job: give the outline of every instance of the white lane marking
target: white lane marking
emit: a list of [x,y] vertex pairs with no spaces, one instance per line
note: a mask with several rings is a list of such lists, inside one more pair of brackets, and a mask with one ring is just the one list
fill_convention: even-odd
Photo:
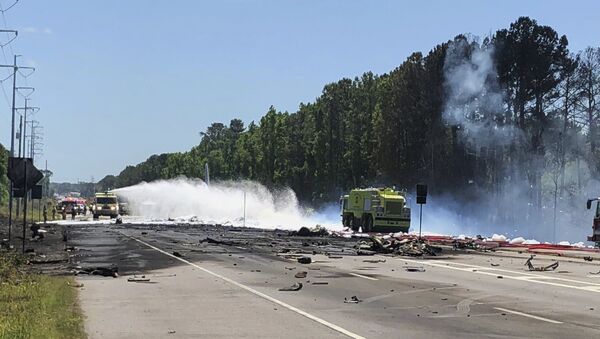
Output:
[[[582,284],[585,286],[575,286],[557,282],[543,281],[544,276],[502,269],[497,271],[520,275],[521,276],[502,275],[503,278],[534,283],[568,288],[592,292],[600,293],[600,285],[589,282],[580,281],[576,280],[559,278],[553,279],[555,280]],[[466,268],[451,266],[453,264],[461,265],[457,263],[447,263],[440,261],[435,262],[413,260],[409,259],[400,258],[396,260],[403,261],[436,267],[461,271],[492,276],[498,276],[498,273],[486,272],[482,270],[491,270],[490,268],[471,265],[471,268]],[[473,268],[477,268],[480,270],[473,270]]]
[[354,276],[366,279],[375,281],[379,280],[379,279],[363,275],[356,273],[350,272],[349,274]]
[[571,282],[586,285],[595,285],[600,286],[600,283],[587,282],[583,281],[565,278],[559,277],[555,277],[525,272],[521,272],[503,269],[492,267],[486,267],[469,264],[457,263],[455,262],[437,261],[436,262],[447,265],[455,265],[466,266],[470,268],[469,270],[473,269],[484,270],[488,270],[502,272],[511,273],[530,277],[530,279],[546,279],[557,280],[565,282]]
[[178,260],[201,270],[204,272],[214,276],[231,284],[247,291],[269,301],[286,308],[289,310],[330,328],[331,329],[352,338],[359,339],[365,339],[364,337],[349,331],[343,328],[304,311],[272,297],[240,283],[200,266],[189,261],[171,254],[132,236],[119,232],[125,236],[130,238],[146,246],[172,258]]
[[530,318],[551,323],[558,324],[562,324],[563,322],[550,319],[537,316],[517,311],[507,309],[498,307],[494,307],[494,309],[508,313],[519,315]]
[[364,299],[363,300],[364,303],[369,303],[384,299],[390,297],[394,296],[398,296],[408,294],[412,294],[426,292],[435,292],[439,290],[451,289],[455,289],[459,287],[456,286],[449,286],[445,287],[428,288],[422,289],[410,289],[412,290],[394,292],[380,295]]

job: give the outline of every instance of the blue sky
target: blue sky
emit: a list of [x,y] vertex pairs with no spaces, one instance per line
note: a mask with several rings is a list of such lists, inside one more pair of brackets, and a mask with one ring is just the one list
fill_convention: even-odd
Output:
[[[589,46],[599,46],[600,5],[592,1],[355,1],[349,0],[327,1],[186,1],[114,0],[96,1],[64,0],[60,1],[20,0],[17,5],[5,13],[7,27],[20,30],[19,38],[3,50],[9,63],[13,53],[22,54],[21,65],[36,66],[36,73],[26,79],[18,78],[18,85],[37,87],[30,103],[41,108],[36,117],[44,127],[44,155],[37,164],[43,168],[44,159],[55,174],[54,181],[98,180],[107,174],[116,174],[128,164],[135,164],[155,153],[185,151],[199,142],[199,132],[213,121],[227,122],[236,116],[247,122],[258,119],[272,105],[281,110],[295,111],[300,103],[314,100],[320,93],[324,84],[370,71],[381,73],[392,70],[414,51],[427,52],[435,45],[462,33],[484,36],[505,27],[522,15],[530,16],[568,36],[571,50],[576,51]],[[7,145],[10,139],[10,105],[0,92],[0,142]],[[3,85],[10,97],[10,84],[7,80]],[[4,9],[13,0],[0,0]],[[0,69],[0,76],[4,77],[7,71]],[[18,96],[17,105],[22,106],[22,99]]]

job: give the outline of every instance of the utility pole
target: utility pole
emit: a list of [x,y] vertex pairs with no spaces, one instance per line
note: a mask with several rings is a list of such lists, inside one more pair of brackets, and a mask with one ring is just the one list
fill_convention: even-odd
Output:
[[21,157],[21,149],[23,126],[23,116],[20,116],[19,129],[18,137],[19,141],[19,146],[18,157]]
[[13,80],[12,102],[12,113],[11,134],[11,155],[13,158],[15,154],[14,151],[14,139],[15,109],[15,105],[16,83],[16,75],[18,68],[16,63],[18,55],[14,55],[13,66],[13,76],[12,74]]
[[[11,145],[10,156],[14,157],[15,153],[14,152],[14,138],[15,138],[14,134],[15,112],[15,102],[16,80],[16,76],[17,70],[16,61],[17,55],[14,55],[13,70],[13,80],[12,103],[12,107],[11,114],[12,118],[11,123]],[[9,210],[8,231],[8,235],[9,249],[11,245],[12,216],[13,200],[13,184],[10,180],[9,191]]]
[[[15,97],[16,77],[17,69],[16,61],[17,55],[14,55],[13,65],[0,65],[0,67],[7,67],[13,69],[13,92],[12,103],[11,126],[11,145],[10,156],[14,158],[14,142],[15,136],[14,132],[15,126],[15,113],[14,109],[15,101]],[[9,248],[11,247],[12,231],[12,219],[13,197],[13,184],[10,180],[9,187],[9,209],[8,232],[8,242]],[[7,44],[13,41],[18,35],[18,31],[14,30],[0,30],[0,32],[7,33],[14,33],[14,36]],[[8,167],[7,170],[8,173]]]
[[[27,157],[27,151],[26,153],[27,148],[26,144],[27,136],[26,131],[27,123],[31,123],[32,127],[32,134],[34,131],[32,119],[28,121],[27,116],[28,112],[36,113],[41,108],[37,107],[28,105],[29,98],[26,97],[24,100],[25,102],[24,107],[14,107],[15,112],[22,110],[24,111],[24,128],[21,136],[23,140],[22,145],[22,153],[23,157]],[[24,89],[25,90],[30,90],[31,92],[29,95],[36,89],[32,87],[16,87],[16,90]],[[21,147],[21,139],[18,146]],[[29,146],[30,152],[31,150],[31,143]],[[19,150],[19,157],[21,153],[21,150]],[[31,151],[30,153],[30,158],[31,156]]]
[[[23,206],[23,220],[22,239],[22,252],[24,255],[25,251],[25,240],[26,236],[27,214],[27,175],[24,175],[24,185],[23,185],[25,192],[23,200],[24,201]],[[24,172],[25,173],[27,173],[27,162],[23,160]]]
[[44,144],[40,141],[43,140],[43,126],[40,126],[39,121],[31,119],[30,121],[31,125],[31,130],[30,134],[31,138],[30,145],[30,157],[32,158],[32,162],[34,162],[37,155],[43,154],[41,147]]
[[[15,150],[14,146],[15,142],[15,96],[17,88],[16,85],[16,77],[18,68],[29,69],[35,72],[35,68],[31,67],[21,67],[17,66],[17,58],[21,55],[14,55],[13,65],[0,65],[3,69],[5,67],[13,69],[13,84],[11,118],[11,143],[10,156],[13,157],[15,156]],[[11,243],[12,237],[12,220],[13,198],[13,185],[12,180],[9,185],[9,209],[8,232],[8,236],[9,248]],[[0,30],[0,32],[10,32],[15,34],[15,39],[18,34],[17,30]]]
[[[23,134],[23,117],[21,114],[20,118],[19,129],[18,137],[19,141],[18,156],[20,159],[21,155],[21,150],[22,140],[24,139]],[[16,213],[16,217],[17,219],[19,218],[20,210],[21,204],[20,206],[21,199],[17,199]]]
[[[25,132],[24,136],[24,140],[26,140],[27,134],[26,135],[27,119],[27,114],[28,108],[27,106],[28,102],[28,98],[25,98],[24,109],[25,128],[24,130]],[[25,142],[24,142],[23,156],[26,157],[27,157],[26,153]]]
[[[25,99],[24,114],[24,120],[25,122],[23,132],[23,157],[27,157],[26,150],[26,143],[27,137],[26,139],[27,133],[26,135],[27,125],[27,110],[28,112],[27,105],[28,99]],[[16,110],[16,108],[12,108],[15,110]]]

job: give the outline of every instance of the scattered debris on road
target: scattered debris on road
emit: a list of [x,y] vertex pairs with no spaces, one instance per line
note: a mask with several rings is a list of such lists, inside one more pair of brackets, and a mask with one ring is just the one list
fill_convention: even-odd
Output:
[[350,299],[344,298],[344,303],[359,303],[363,301],[361,300],[356,296],[352,296]]
[[312,282],[312,285],[328,285],[328,282],[324,281],[316,281]]
[[118,267],[113,265],[113,266],[104,267],[106,266],[95,267],[89,267],[80,269],[75,271],[75,275],[84,274],[93,275],[97,275],[117,278],[118,276]]
[[294,283],[292,286],[288,287],[280,288],[279,291],[299,291],[303,287],[302,283],[301,283],[297,282],[299,283]]
[[329,231],[323,227],[319,226],[321,225],[316,225],[315,227],[311,228],[305,227],[301,227],[298,231],[294,231],[290,232],[289,236],[295,236],[314,237],[318,237],[327,236],[329,235]]
[[146,278],[145,274],[140,277],[134,275],[134,277],[131,277],[126,280],[129,282],[150,282],[150,278]]
[[295,274],[295,278],[306,278],[306,277],[308,273],[307,271],[300,271]]
[[584,256],[583,258],[584,260],[589,262],[593,261],[593,257],[589,256]]
[[537,267],[532,264],[532,260],[534,257],[534,255],[531,255],[529,259],[526,261],[525,266],[527,266],[530,272],[531,271],[550,271],[550,270],[554,271],[559,266],[559,262],[557,261],[547,266],[539,266]]
[[183,256],[180,252],[176,251],[172,252],[173,255],[179,258],[182,258]]
[[303,256],[304,257],[300,257],[297,259],[298,263],[303,264],[310,264],[312,261],[311,257],[307,257]]
[[220,245],[233,246],[237,244],[232,241],[228,241],[224,240],[223,241],[214,239],[209,237],[199,241],[199,243],[205,243]]
[[426,271],[424,267],[420,266],[404,266],[405,271],[410,272],[424,272]]
[[479,235],[474,238],[467,237],[458,239],[454,239],[451,241],[454,250],[467,250],[484,251],[493,250],[501,245],[497,242],[493,241],[488,241]]
[[405,256],[420,256],[427,255],[436,256],[436,254],[441,252],[441,247],[433,246],[423,239],[414,238],[398,238],[390,237],[386,238],[377,236],[371,236],[370,238],[361,240],[355,245],[358,255],[371,255],[377,253],[384,253],[395,254]]
[[81,288],[85,285],[82,283],[78,283],[72,284],[68,282],[67,283],[68,285],[75,288]]
[[372,263],[385,263],[386,261],[386,259],[365,259],[367,260],[363,260],[363,262]]

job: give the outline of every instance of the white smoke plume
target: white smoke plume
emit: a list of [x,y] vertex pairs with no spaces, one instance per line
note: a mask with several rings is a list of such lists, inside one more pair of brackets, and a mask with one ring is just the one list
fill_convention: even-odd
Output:
[[446,92],[448,96],[445,104],[443,116],[446,122],[452,125],[457,125],[462,130],[462,136],[469,142],[474,143],[473,147],[507,145],[518,131],[510,125],[504,125],[503,106],[503,93],[497,81],[497,74],[493,59],[493,47],[479,47],[478,44],[473,45],[465,40],[459,40],[449,45],[445,60],[444,68]]
[[[585,240],[590,231],[592,220],[591,213],[585,209],[585,199],[599,188],[583,160],[571,160],[566,164],[565,179],[565,192],[559,197],[555,231],[552,195],[553,191],[552,172],[541,159],[537,170],[542,174],[543,205],[539,213],[530,203],[530,184],[524,174],[527,168],[504,168],[498,165],[498,174],[505,183],[492,192],[478,187],[476,182],[471,182],[464,188],[468,193],[458,191],[449,196],[433,196],[425,207],[423,225],[426,230],[443,233],[463,234],[467,235],[501,233],[510,237],[523,236],[544,241],[565,240],[576,242]],[[494,65],[494,47],[462,39],[458,39],[449,45],[444,66],[446,96],[443,115],[445,122],[459,130],[458,136],[469,153],[481,160],[502,161],[502,155],[511,146],[527,142],[521,130],[508,123],[505,115],[508,108],[504,106],[505,93],[499,85],[497,72]],[[555,145],[557,140],[544,140],[550,145]],[[532,153],[523,157],[535,157]],[[527,152],[527,148],[523,147],[521,152]]]
[[250,181],[235,181],[213,182],[209,185],[202,181],[183,178],[169,180],[160,180],[148,183],[142,183],[132,186],[113,190],[118,196],[125,199],[128,203],[132,214],[142,217],[147,220],[164,220],[169,219],[190,220],[210,224],[225,224],[239,226],[244,225],[244,194],[246,203],[245,208],[245,226],[272,229],[285,229],[296,230],[302,226],[313,227],[318,224],[329,229],[342,229],[338,212],[336,220],[331,218],[332,213],[320,214],[304,208],[299,204],[294,192],[290,188],[272,192],[261,184]]

